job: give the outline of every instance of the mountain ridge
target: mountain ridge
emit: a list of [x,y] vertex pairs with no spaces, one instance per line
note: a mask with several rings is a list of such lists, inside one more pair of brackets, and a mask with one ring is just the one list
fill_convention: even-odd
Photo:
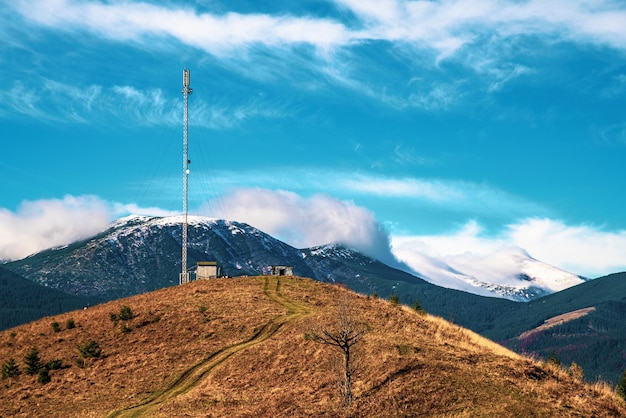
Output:
[[[303,259],[307,254],[318,255],[321,249],[340,248],[341,244],[331,244],[305,249],[294,248],[247,224],[220,219],[195,216],[188,216],[189,234],[188,252],[192,264],[208,258],[222,263],[225,274],[231,275],[268,273],[270,264],[285,264],[286,258],[299,275],[323,279],[313,274],[315,267]],[[492,274],[490,278],[479,278],[466,264],[465,269],[470,269],[470,275],[450,266],[438,266],[438,271],[446,271],[451,280],[433,280],[429,274],[422,276],[403,268],[407,273],[441,287],[459,290],[479,295],[526,302],[588,280],[546,264],[516,250],[516,252],[499,253],[484,262],[492,263],[495,258],[504,259],[507,263],[516,265],[516,273],[506,272]],[[157,252],[159,245],[163,247],[161,264],[169,263],[173,268],[161,267],[167,270],[168,280],[160,280],[168,286],[177,282],[176,263],[180,271],[180,263],[172,255],[180,245],[180,230],[183,220],[183,216],[159,217],[133,215],[114,221],[108,228],[93,237],[67,245],[50,249],[7,264],[14,271],[38,283],[58,288],[64,285],[58,281],[47,284],[46,274],[34,275],[26,260],[38,258],[73,249],[86,243],[92,243],[92,249],[97,240],[107,237],[109,244],[121,250],[117,255],[123,257],[125,253],[132,252],[133,248],[125,248],[124,244],[142,245],[147,244],[152,252]],[[160,236],[160,241],[141,243],[141,239],[150,241],[146,228],[168,229],[168,233]],[[73,270],[67,263],[60,263],[67,268],[70,282],[79,273],[71,274],[72,270],[80,271],[82,267],[75,263]],[[135,284],[134,293],[155,288],[156,284]],[[117,272],[123,277],[145,275],[146,271]],[[233,240],[232,235],[241,234],[251,237],[244,243]],[[126,296],[133,293],[124,294],[122,283],[117,283],[116,297]],[[77,294],[85,294],[86,289],[75,286]],[[99,255],[115,256],[102,250]],[[124,262],[130,265],[135,261],[127,258]],[[262,257],[262,263],[256,262],[255,257]],[[245,254],[244,260],[237,254]],[[76,286],[81,280],[74,280]],[[326,272],[317,272],[323,276]],[[93,269],[99,268],[95,263]]]

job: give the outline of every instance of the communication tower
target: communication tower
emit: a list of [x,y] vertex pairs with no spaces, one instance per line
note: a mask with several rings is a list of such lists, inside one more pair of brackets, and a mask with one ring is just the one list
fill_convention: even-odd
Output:
[[190,71],[187,69],[183,69],[183,86],[182,90],[184,101],[184,116],[183,139],[183,215],[182,238],[182,264],[179,283],[182,284],[189,282],[189,273],[187,269],[187,252],[188,230],[188,186],[189,166],[190,162],[188,154],[188,97],[192,92],[192,88],[190,88]]

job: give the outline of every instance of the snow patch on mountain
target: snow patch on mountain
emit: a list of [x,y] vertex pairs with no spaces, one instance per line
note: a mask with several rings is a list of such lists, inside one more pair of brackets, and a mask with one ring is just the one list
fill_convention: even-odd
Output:
[[582,283],[587,279],[534,259],[522,249],[516,248],[506,248],[491,254],[475,254],[471,252],[439,258],[414,252],[405,252],[399,251],[395,254],[417,274],[428,281],[439,286],[465,291],[484,296],[499,297],[517,301],[529,301]]

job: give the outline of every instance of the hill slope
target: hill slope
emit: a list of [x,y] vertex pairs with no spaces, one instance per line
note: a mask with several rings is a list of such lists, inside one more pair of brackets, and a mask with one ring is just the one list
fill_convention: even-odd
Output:
[[[210,416],[429,416],[625,416],[626,406],[604,387],[589,386],[559,370],[520,357],[470,332],[436,317],[421,315],[383,300],[358,295],[343,288],[300,278],[253,277],[200,281],[161,290],[30,323],[0,333],[0,362],[14,357],[24,370],[23,357],[33,347],[38,347],[42,360],[60,359],[65,368],[50,371],[52,381],[42,386],[34,376],[23,375],[5,380],[0,390],[0,416],[102,417],[107,416]],[[333,349],[303,338],[310,327],[330,327],[335,321],[338,300],[344,300],[368,330],[358,347],[359,368],[354,379],[355,400],[350,407],[343,409],[336,392]],[[102,350],[101,357],[82,360],[76,347],[91,339],[96,340]],[[54,332],[49,324],[54,321],[64,324],[70,316],[78,326]],[[111,314],[121,314],[123,305],[132,308],[133,319],[113,321]]]

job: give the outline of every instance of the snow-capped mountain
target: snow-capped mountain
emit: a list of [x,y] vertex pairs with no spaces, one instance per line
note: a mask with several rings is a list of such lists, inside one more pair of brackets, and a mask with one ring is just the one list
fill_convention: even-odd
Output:
[[[181,267],[181,255],[182,216],[159,218],[138,216],[132,216],[115,221],[107,230],[89,239],[61,247],[47,250],[18,261],[7,264],[8,268],[31,280],[49,287],[62,290],[67,293],[113,299],[127,296],[177,284]],[[270,265],[288,263],[302,275],[312,275],[312,271],[303,261],[298,250],[246,224],[202,217],[189,216],[188,221],[188,268],[193,268],[198,261],[218,261],[225,275],[257,275],[268,271]]]
[[[307,249],[296,249],[247,224],[203,217],[189,216],[188,221],[188,268],[192,268],[200,261],[218,261],[224,275],[236,276],[268,273],[271,265],[292,265],[295,274],[323,281],[344,283],[356,291],[369,294],[375,293],[384,298],[394,293],[407,303],[412,303],[411,299],[430,297],[416,294],[416,289],[433,288],[423,278],[434,285],[481,295],[520,301],[528,301],[583,282],[583,278],[537,261],[521,251],[500,252],[480,259],[461,256],[444,261],[424,256],[407,263],[415,272],[400,271],[351,249],[336,245],[328,245]],[[180,252],[183,216],[162,217],[129,216],[116,221],[106,230],[92,238],[61,247],[47,250],[24,259],[6,264],[8,268],[37,283],[72,294],[110,299],[127,296],[177,284],[181,267]]]
[[508,248],[489,255],[479,255],[467,253],[442,259],[435,258],[413,253],[403,260],[418,274],[426,280],[437,285],[485,296],[500,297],[516,301],[529,301],[585,282],[587,279],[542,262],[533,258],[523,250],[518,248]]

